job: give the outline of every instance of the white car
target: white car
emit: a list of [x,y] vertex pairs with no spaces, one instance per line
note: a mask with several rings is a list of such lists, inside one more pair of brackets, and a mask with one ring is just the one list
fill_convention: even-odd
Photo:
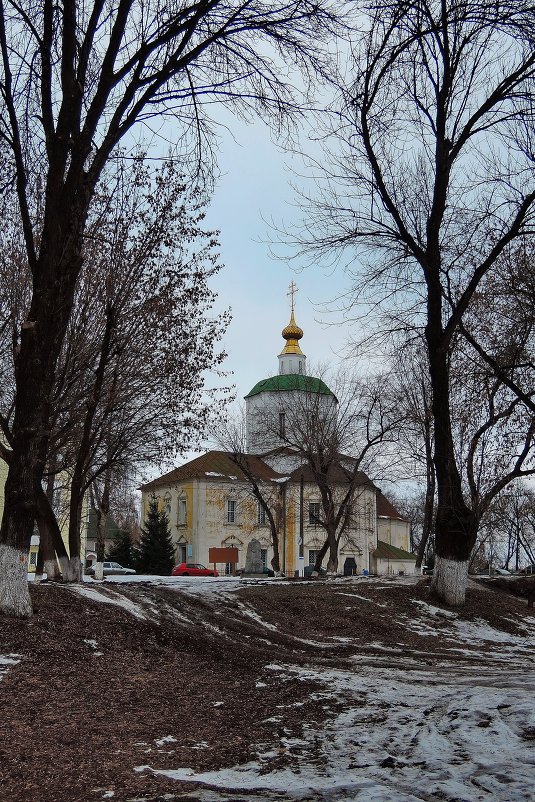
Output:
[[[136,571],[134,569],[126,568],[122,566],[117,562],[105,561],[103,564],[103,576],[115,575],[119,575],[136,574]],[[86,573],[89,575],[93,575],[95,572],[95,564],[93,564],[87,568]]]

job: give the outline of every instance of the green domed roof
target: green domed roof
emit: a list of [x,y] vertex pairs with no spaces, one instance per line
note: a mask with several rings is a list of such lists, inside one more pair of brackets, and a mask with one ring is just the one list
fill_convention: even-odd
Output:
[[308,392],[334,396],[332,392],[321,379],[300,374],[282,374],[259,381],[245,397],[248,398],[264,392],[274,392],[300,390]]

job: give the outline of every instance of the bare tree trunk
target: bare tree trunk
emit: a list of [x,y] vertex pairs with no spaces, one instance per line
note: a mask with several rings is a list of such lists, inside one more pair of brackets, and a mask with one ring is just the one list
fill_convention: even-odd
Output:
[[279,541],[278,533],[275,524],[269,528],[271,528],[271,532],[272,542],[274,554],[271,563],[274,572],[278,575],[281,571],[280,564]]
[[97,515],[96,526],[96,548],[95,579],[103,580],[103,565],[105,554],[105,527],[109,513],[110,501],[111,479],[111,470],[106,470],[104,478],[104,484],[101,496],[95,482],[92,486],[92,491],[96,504]]
[[327,573],[333,574],[337,573],[338,567],[338,543],[336,537],[329,533],[327,543],[328,544],[329,556],[327,566]]
[[31,617],[32,611],[27,582],[28,555],[46,461],[49,438],[50,408],[57,362],[69,317],[75,285],[81,262],[81,231],[77,227],[85,221],[85,213],[80,214],[72,194],[66,191],[58,174],[59,187],[51,177],[39,258],[33,266],[34,290],[28,317],[22,324],[15,366],[16,396],[17,400],[13,428],[12,451],[5,488],[5,500],[0,536],[0,611],[20,617]]
[[[43,504],[43,509],[38,511],[37,520],[40,536],[38,563],[50,581],[57,581],[61,578],[61,574],[56,557],[56,552],[54,548],[52,533],[50,529],[50,523],[47,515],[44,510],[45,505]],[[53,506],[55,479],[54,467],[49,464],[49,470],[45,495],[51,511],[53,511]],[[60,555],[58,552],[58,559]]]
[[421,568],[423,561],[429,541],[430,536],[433,530],[434,501],[435,495],[435,483],[434,470],[431,471],[432,479],[430,480],[429,471],[424,506],[424,517],[422,531],[422,536],[417,555],[416,568]]
[[69,512],[69,524],[68,528],[69,548],[70,557],[68,570],[69,576],[69,580],[74,582],[81,581],[82,577],[80,546],[80,537],[83,497],[83,492],[81,488],[81,482],[77,474],[72,477],[70,487]]
[[43,547],[43,557],[44,569],[49,580],[67,579],[69,559],[61,534],[57,520],[47,495],[43,490],[38,494],[37,503],[37,522],[40,534],[40,543]]
[[432,407],[433,411],[435,444],[434,459],[437,489],[437,505],[435,526],[436,536],[436,556],[432,584],[432,589],[437,596],[448,604],[459,605],[464,603],[470,554],[476,539],[477,527],[474,516],[464,501],[460,476],[456,463],[453,442],[451,422],[448,359],[448,349],[441,322],[441,302],[439,289],[438,299],[430,290],[426,336],[428,344],[431,383],[433,395]]
[[[17,408],[13,429],[12,453],[5,488],[5,499],[0,538],[0,611],[19,617],[29,617],[33,612],[28,588],[27,575],[29,548],[36,515],[36,492],[40,485],[45,459],[47,437],[41,434],[46,413],[45,405],[34,399],[31,391],[34,381],[30,375],[30,365],[21,359],[18,364],[17,377]],[[35,352],[34,343],[30,341],[28,351],[37,358],[29,362],[40,361]],[[36,338],[25,333],[23,328],[22,344]],[[50,389],[42,375],[35,378],[36,384],[45,384]],[[48,398],[48,391],[39,396]]]
[[323,560],[327,551],[329,547],[329,542],[327,538],[319,551],[315,561],[313,574],[319,574],[322,566]]
[[436,487],[435,473],[433,461],[430,423],[427,419],[426,413],[425,438],[426,470],[426,490],[424,506],[424,517],[422,531],[422,538],[419,546],[416,564],[416,568],[421,568],[428,543],[433,527],[433,522],[435,495]]

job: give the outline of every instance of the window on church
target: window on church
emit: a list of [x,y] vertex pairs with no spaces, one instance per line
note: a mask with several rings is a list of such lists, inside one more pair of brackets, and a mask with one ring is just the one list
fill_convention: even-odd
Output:
[[187,517],[187,502],[186,498],[179,498],[178,503],[178,525],[186,525]]
[[268,550],[266,549],[260,549],[260,555],[262,567],[265,568],[267,567],[267,560]]
[[257,525],[261,526],[266,524],[266,512],[265,510],[260,503],[258,503],[257,514]]
[[232,499],[227,499],[227,523],[236,523],[236,501]]
[[299,364],[299,374],[302,374],[303,372],[303,363],[300,359]]
[[171,510],[171,495],[167,493],[166,493],[163,500],[163,510],[167,516],[168,517],[170,516]]
[[279,413],[279,433],[281,438],[285,438],[285,414],[286,413],[283,412]]
[[321,511],[320,506],[320,502],[309,502],[309,525],[316,526],[322,522],[320,517]]

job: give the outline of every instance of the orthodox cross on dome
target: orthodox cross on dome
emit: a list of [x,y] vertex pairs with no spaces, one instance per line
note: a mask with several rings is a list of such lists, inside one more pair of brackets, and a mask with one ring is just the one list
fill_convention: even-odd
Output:
[[[297,286],[292,279],[287,295],[291,298],[291,316],[289,324],[282,330],[282,336],[286,341],[286,345],[279,357],[289,354],[294,354],[304,356],[299,346],[299,341],[303,336],[303,330],[296,324],[294,315],[295,295],[298,290]],[[292,367],[296,367],[288,365],[288,370],[281,369],[280,373],[289,372],[298,372],[290,369]],[[301,363],[299,372],[304,371],[304,363]]]
[[295,295],[298,291],[298,288],[292,278],[292,282],[289,286],[289,290],[287,294],[289,296],[291,296],[291,310],[293,313],[294,309],[294,299]]

